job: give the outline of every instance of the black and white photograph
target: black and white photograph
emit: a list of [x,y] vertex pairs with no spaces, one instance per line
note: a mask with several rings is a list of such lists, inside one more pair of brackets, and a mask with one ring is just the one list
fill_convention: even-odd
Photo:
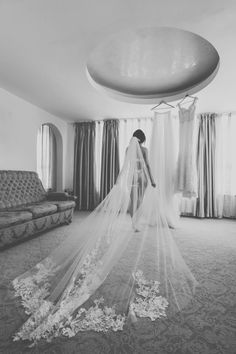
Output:
[[236,0],[0,0],[0,354],[236,354]]

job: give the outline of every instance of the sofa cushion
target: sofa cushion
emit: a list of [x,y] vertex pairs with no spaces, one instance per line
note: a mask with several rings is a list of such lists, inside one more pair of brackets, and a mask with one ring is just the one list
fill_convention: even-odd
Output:
[[18,208],[19,211],[20,209],[26,211],[31,212],[33,216],[33,218],[37,218],[48,215],[56,213],[58,208],[57,207],[55,204],[47,202],[43,202],[39,203],[29,204]]
[[50,202],[57,206],[58,210],[58,211],[62,211],[70,209],[75,207],[75,202],[73,201],[67,200],[69,201],[52,201]]
[[18,171],[0,170],[0,210],[2,210],[19,206],[23,204],[35,203],[40,202],[46,199],[46,193],[38,176],[36,172],[26,171]]
[[1,212],[0,213],[0,229],[8,227],[31,220],[32,220],[32,213],[25,211],[6,211],[8,212],[3,211]]
[[69,199],[69,195],[67,193],[63,192],[48,192],[47,195],[47,200],[50,201],[65,201]]

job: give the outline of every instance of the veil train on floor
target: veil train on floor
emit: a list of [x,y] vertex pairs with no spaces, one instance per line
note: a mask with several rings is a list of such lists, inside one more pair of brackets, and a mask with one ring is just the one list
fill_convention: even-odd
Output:
[[144,316],[153,321],[172,315],[186,306],[193,295],[197,282],[182,257],[172,237],[174,230],[170,228],[166,207],[162,207],[163,198],[157,179],[157,188],[153,188],[149,181],[147,168],[137,138],[133,137],[126,152],[125,160],[115,185],[107,196],[102,202],[78,227],[78,232],[65,239],[61,245],[33,268],[16,278],[13,283],[16,296],[20,296],[25,310],[29,317],[16,334],[14,340],[29,340],[35,343],[41,339],[50,340],[60,335],[73,336],[81,331],[90,330],[101,331],[116,330],[122,330],[127,321],[141,321]]

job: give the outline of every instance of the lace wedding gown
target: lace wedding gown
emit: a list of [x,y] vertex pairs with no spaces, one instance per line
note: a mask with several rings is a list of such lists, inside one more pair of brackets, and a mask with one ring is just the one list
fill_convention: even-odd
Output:
[[188,108],[182,107],[180,104],[178,105],[179,109],[179,156],[178,160],[177,181],[176,185],[178,191],[182,192],[183,197],[195,197],[197,194],[197,181],[196,158],[196,152],[194,148],[194,130],[195,118],[196,100],[195,98]]
[[[68,237],[60,246],[34,267],[13,281],[16,296],[20,296],[24,308],[29,317],[16,334],[14,340],[30,340],[34,344],[41,339],[50,340],[55,337],[63,335],[71,337],[81,331],[92,330],[98,331],[121,330],[127,321],[141,321],[143,317],[148,317],[151,321],[159,320],[163,317],[170,316],[177,311],[182,309],[190,300],[197,282],[184,261],[172,237],[173,230],[169,229],[164,212],[159,201],[160,192],[158,188],[153,188],[147,178],[139,178],[143,174],[148,177],[146,165],[137,138],[132,138],[126,154],[124,164],[115,185],[103,201],[78,227],[78,232]],[[128,211],[132,201],[133,219]],[[140,204],[140,190],[144,191]],[[135,184],[140,187],[134,189]]]
[[158,196],[162,211],[165,213],[165,217],[169,226],[174,228],[178,226],[179,220],[179,204],[178,195],[175,194],[176,174],[176,167],[177,156],[175,138],[175,131],[174,119],[171,113],[171,110],[166,110],[164,111],[159,111],[155,112],[154,119],[153,130],[150,147],[150,162],[155,180],[157,181],[159,193]]

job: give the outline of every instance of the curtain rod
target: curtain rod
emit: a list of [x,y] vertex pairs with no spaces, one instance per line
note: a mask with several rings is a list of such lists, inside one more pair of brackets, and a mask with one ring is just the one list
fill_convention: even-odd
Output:
[[92,120],[82,121],[74,122],[75,124],[77,123],[92,122],[99,123],[109,120],[120,120],[118,121],[123,120],[121,121],[133,120],[131,119],[136,120],[134,119],[141,120],[152,119],[154,118],[150,116],[148,117],[137,117],[121,118],[111,118],[96,120]]
[[236,111],[232,111],[218,112],[207,111],[203,112],[198,112],[197,115],[198,116],[205,114],[215,114],[216,116],[223,115],[236,115]]
[[217,115],[222,114],[222,115],[225,114],[236,114],[236,111],[227,111],[223,112],[216,112]]
[[[100,123],[105,121],[108,120],[120,120],[125,121],[130,120],[134,119],[133,120],[137,119],[138,120],[145,120],[149,119],[153,120],[155,118],[152,116],[149,116],[145,117],[137,117],[119,118],[109,118],[97,120],[87,120],[83,121],[71,122],[71,124],[83,123],[90,122]],[[214,114],[218,115],[229,114],[235,114],[236,116],[236,111],[231,111],[217,112],[213,112],[207,111],[209,112],[199,112],[198,111],[197,116],[203,114]]]
[[[150,116],[148,117],[137,117],[121,118],[113,118],[97,120],[92,120],[80,121],[74,122],[71,124],[76,124],[74,125],[81,123],[93,122],[97,123],[101,123],[108,120],[116,120],[121,121],[138,120],[153,120],[156,118]],[[173,115],[172,118],[177,118],[177,116],[175,115]]]

